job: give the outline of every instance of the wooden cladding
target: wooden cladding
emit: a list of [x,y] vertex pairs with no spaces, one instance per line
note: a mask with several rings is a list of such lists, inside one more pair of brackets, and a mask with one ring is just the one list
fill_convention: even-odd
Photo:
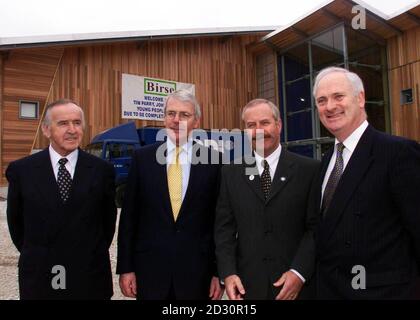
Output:
[[[253,58],[246,50],[247,45],[259,36],[233,36],[227,40],[221,37],[214,37],[136,42],[66,48],[54,83],[49,101],[64,97],[77,101],[84,108],[87,125],[83,142],[84,146],[97,134],[104,130],[126,121],[121,119],[121,74],[125,73],[195,84],[197,98],[202,107],[201,128],[237,128],[241,126],[240,111],[247,101],[255,97],[256,88]],[[136,126],[163,126],[163,122],[138,120]],[[47,143],[40,132],[34,147],[42,149]]]
[[3,69],[5,54],[0,52],[0,172],[0,186],[2,183],[2,177],[4,176],[2,163],[3,163],[2,159],[3,151],[3,138],[2,140],[3,134]]
[[277,61],[275,52],[271,51],[264,54],[258,55],[256,58],[257,90],[257,94],[259,98],[264,98],[269,100],[278,106],[277,91],[277,80],[276,82],[277,74],[276,70],[277,68]]
[[[206,129],[215,128],[241,128],[240,110],[251,99],[256,97],[256,82],[255,69],[252,54],[246,50],[247,46],[261,37],[260,34],[227,37],[216,36],[208,37],[142,41],[99,45],[89,45],[60,48],[28,49],[14,49],[4,67],[4,106],[3,110],[4,122],[3,149],[7,152],[2,154],[2,177],[4,177],[4,170],[11,161],[29,154],[33,145],[35,149],[47,147],[48,142],[42,135],[41,130],[36,134],[40,120],[18,120],[18,100],[23,99],[40,102],[40,114],[42,114],[44,105],[60,98],[68,98],[78,102],[85,112],[86,126],[82,145],[84,146],[98,133],[126,121],[121,119],[121,74],[125,73],[195,84],[197,98],[202,108],[201,127]],[[136,126],[163,126],[163,122],[153,121],[136,121]]]
[[[403,136],[420,142],[420,48],[420,26],[405,32],[402,36],[395,37],[388,40],[388,58],[389,72],[390,94],[392,122],[392,130],[393,134]],[[412,89],[413,95],[413,103],[401,104],[401,90]]]
[[388,40],[388,65],[391,70],[420,60],[420,26],[409,30],[405,32],[402,36],[394,37]]
[[28,155],[31,151],[33,142],[38,126],[39,120],[27,120],[19,119],[19,101],[24,100],[35,101],[39,102],[40,109],[42,109],[46,101],[57,66],[62,54],[63,49],[51,48],[38,49],[16,50],[10,52],[3,60],[3,65],[1,69],[3,73],[2,98],[1,110],[2,122],[2,129],[1,170],[2,172],[0,184],[5,184],[4,173],[7,166],[11,161]]

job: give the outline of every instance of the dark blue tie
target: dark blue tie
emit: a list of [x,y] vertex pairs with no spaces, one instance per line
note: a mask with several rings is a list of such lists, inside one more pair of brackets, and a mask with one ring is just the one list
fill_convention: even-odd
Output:
[[70,174],[66,168],[65,165],[68,161],[69,160],[65,158],[61,158],[58,162],[60,166],[59,165],[58,176],[57,181],[60,193],[61,198],[64,203],[68,200],[72,183],[71,175]]

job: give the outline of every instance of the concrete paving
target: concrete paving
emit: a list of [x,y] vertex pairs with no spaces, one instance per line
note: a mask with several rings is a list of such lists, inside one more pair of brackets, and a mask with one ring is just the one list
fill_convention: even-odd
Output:
[[19,295],[18,290],[17,264],[18,258],[18,252],[11,241],[8,229],[6,218],[6,209],[7,201],[0,201],[0,299],[5,300],[18,299]]

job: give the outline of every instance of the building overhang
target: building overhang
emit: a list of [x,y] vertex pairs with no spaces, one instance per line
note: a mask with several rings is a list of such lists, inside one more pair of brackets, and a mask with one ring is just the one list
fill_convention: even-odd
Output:
[[236,35],[240,35],[253,34],[262,36],[276,29],[278,27],[269,26],[265,27],[241,27],[221,28],[189,29],[159,30],[132,31],[124,32],[85,33],[79,34],[48,35],[42,36],[12,37],[6,37],[0,38],[0,51],[9,50],[19,48],[26,48],[60,46],[77,45],[107,43],[158,40],[167,39],[187,38],[206,37],[222,37],[224,38]]
[[420,5],[413,5],[404,9],[390,17],[365,4],[361,1],[343,0],[329,0],[319,6],[310,12],[289,24],[270,33],[248,48],[250,51],[257,54],[272,50],[280,52],[296,44],[323,32],[331,28],[340,23],[345,25],[351,27],[353,18],[357,15],[356,11],[352,12],[353,8],[358,5],[365,9],[366,15],[366,29],[359,29],[357,30],[381,45],[386,45],[386,39],[396,36],[402,35],[404,31],[420,25]]

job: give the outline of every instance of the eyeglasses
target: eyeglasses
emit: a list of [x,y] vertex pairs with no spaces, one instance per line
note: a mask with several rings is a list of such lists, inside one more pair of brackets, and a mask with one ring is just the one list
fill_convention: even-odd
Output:
[[165,116],[172,120],[173,119],[175,118],[178,113],[178,116],[179,120],[183,121],[188,120],[193,116],[193,114],[186,112],[180,111],[182,112],[171,111],[167,111]]

